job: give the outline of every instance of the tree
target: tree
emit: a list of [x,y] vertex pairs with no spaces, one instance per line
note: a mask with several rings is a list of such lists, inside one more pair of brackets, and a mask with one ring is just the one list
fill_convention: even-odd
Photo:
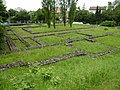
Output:
[[9,9],[8,12],[9,18],[9,22],[13,22],[12,23],[16,21],[14,20],[17,13],[17,11],[13,9]]
[[85,8],[85,4],[84,2],[82,9],[83,10],[85,10],[86,6]]
[[2,21],[6,21],[8,17],[8,16],[5,5],[4,5],[2,0],[0,0],[0,19],[1,17]]
[[2,25],[1,22],[3,22],[7,20],[7,13],[6,8],[3,3],[2,0],[0,0],[0,52],[2,50],[4,50],[5,46],[5,26]]
[[95,14],[90,12],[87,10],[80,10],[80,8],[76,10],[75,18],[74,21],[79,22],[83,22],[84,24],[87,23],[95,24]]
[[95,15],[96,19],[96,24],[102,23],[101,22],[101,7],[97,6]]
[[61,12],[63,20],[64,26],[66,26],[66,19],[67,15],[66,17],[67,13],[68,5],[68,0],[59,0],[61,9]]
[[23,23],[27,23],[28,20],[30,20],[30,16],[28,12],[24,9],[22,9],[16,14],[15,19],[17,21],[19,21]]
[[116,7],[118,4],[119,6],[120,0],[116,0],[113,2],[113,6]]
[[108,2],[108,9],[106,10],[113,10],[113,7],[112,2]]
[[52,19],[52,0],[43,0],[42,2],[42,6],[44,10],[45,14],[45,19],[47,23],[48,27],[49,28],[50,28]]
[[45,18],[44,9],[42,8],[41,10],[40,8],[35,12],[35,16],[36,18],[35,19],[40,21],[40,22],[45,20]]
[[5,26],[0,24],[0,51],[3,51],[5,48]]
[[112,21],[114,18],[113,6],[111,2],[108,2],[108,6],[106,11],[105,9],[102,14],[102,20],[105,21],[105,20]]
[[69,11],[69,15],[68,13],[70,27],[72,27],[72,23],[73,23],[75,17],[76,5],[76,4],[78,0],[68,0]]
[[8,13],[11,17],[16,15],[17,13],[17,11],[13,9],[9,9],[8,12]]
[[57,1],[53,0],[53,24],[54,28],[56,28],[55,26],[56,18],[56,14],[55,16],[56,10],[55,11],[56,6],[56,2]]
[[113,11],[114,12],[114,16],[115,20],[119,26],[120,24],[120,4],[118,4]]

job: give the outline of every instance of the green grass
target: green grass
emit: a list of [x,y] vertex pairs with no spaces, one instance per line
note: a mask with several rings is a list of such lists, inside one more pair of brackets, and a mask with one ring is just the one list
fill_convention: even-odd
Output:
[[[34,84],[36,88],[30,90],[120,90],[120,50],[113,52],[98,58],[93,58],[86,56],[80,56],[71,58],[52,64],[44,66],[36,66],[37,70],[38,68],[39,70],[35,75],[31,74],[31,70],[33,72],[32,73],[36,72],[36,69],[32,67],[18,67],[10,69],[4,71],[0,71],[0,90],[17,90],[19,89],[15,89],[13,84],[17,82],[17,88],[20,88],[27,87],[26,85]],[[64,45],[57,45],[55,46],[51,46],[37,49],[21,51],[19,52],[12,52],[11,54],[5,55],[0,55],[0,65],[2,65],[17,61],[22,60],[26,62],[34,62],[48,59],[75,51],[75,49]],[[108,28],[108,31],[103,29],[107,27],[97,27],[97,28],[86,30],[81,30],[82,33],[85,33],[94,35],[98,35],[107,33],[111,33],[115,32],[112,36],[108,36],[96,38],[95,40],[104,45],[97,44],[95,41],[94,43],[86,41],[79,41],[71,43],[74,45],[74,46],[91,54],[102,52],[111,48],[105,47],[108,46],[120,48],[120,38],[117,37],[120,35],[120,33],[117,29],[113,28]],[[61,41],[64,41],[69,38],[82,38],[86,37],[83,35],[72,33],[67,33],[69,34],[65,34],[56,36],[48,36],[36,38],[37,39],[48,44],[57,42]],[[15,27],[16,32],[24,37],[27,36],[32,36],[32,34],[27,33],[23,31],[17,27]],[[16,45],[21,48],[25,48],[24,47],[20,41],[16,40]],[[31,45],[36,46],[36,43],[30,39],[24,39],[27,40]],[[48,29],[48,31],[52,31],[54,29],[50,28],[52,29]],[[65,27],[61,27],[59,30],[64,28]],[[30,82],[32,82],[27,84],[28,80]],[[18,83],[21,81],[22,79],[22,83]],[[84,28],[87,26],[83,26]],[[40,31],[43,32],[45,31]]]
[[69,39],[76,38],[85,38],[86,36],[78,34],[72,33],[68,33],[70,34],[66,34],[55,36],[51,36],[37,37],[36,39],[48,44],[60,42],[63,42]]
[[35,36],[36,35],[36,36],[40,34],[36,34],[34,35],[35,34],[30,34],[30,33],[23,30],[22,31],[22,27],[14,27],[16,26],[12,27],[15,32],[17,32],[17,34],[18,34],[22,37]]
[[13,27],[18,28],[19,27],[20,28],[28,26],[29,25],[22,25],[18,26],[10,26]]
[[106,28],[109,30],[105,30],[106,27],[95,27],[97,28],[93,28],[88,30],[81,30],[80,32],[85,34],[98,35],[108,33],[112,33],[118,31],[118,29],[112,28]]
[[63,26],[56,26],[56,29],[52,28],[54,27],[49,28],[45,27],[35,28],[26,28],[29,30],[33,32],[49,32],[58,30],[59,31],[73,29],[82,28],[87,28],[91,26],[85,25],[73,25],[72,29],[69,25],[66,26],[65,27]]
[[7,30],[8,34],[13,34],[13,32],[12,31],[8,31]]
[[29,45],[35,46],[39,46],[39,44],[32,40],[33,39],[28,38],[26,39],[25,40],[31,44]]
[[19,40],[14,40],[13,42],[15,43],[16,47],[19,47],[17,48],[22,49],[26,47],[25,44],[24,44]]
[[12,34],[9,36],[13,39],[18,39],[18,37],[13,34]]
[[86,36],[74,33],[70,33],[61,35],[58,36],[63,36],[63,37],[68,39],[75,38],[85,38]]
[[94,39],[98,42],[99,42],[112,47],[120,48],[120,38],[119,38],[112,36],[109,36],[105,37],[98,38]]
[[120,39],[120,30],[117,31],[119,32],[114,33],[114,35],[115,37],[119,37]]
[[45,47],[43,48],[38,49],[23,51],[19,52],[15,52],[7,55],[1,55],[0,58],[0,65],[7,63],[14,62],[12,61],[17,61],[21,60],[29,62],[38,61],[47,59],[57,56],[64,54],[70,53],[71,52],[75,50],[71,48],[63,45],[58,45],[56,46]]
[[23,28],[20,27],[11,27],[13,28],[15,32],[18,32],[16,33],[23,37],[29,36],[33,36],[31,34],[21,29]]
[[[54,89],[55,90],[87,90],[106,90],[106,88],[109,90],[118,90],[120,89],[119,85],[120,79],[120,61],[119,59],[120,51],[116,52],[118,53],[115,53],[105,56],[101,58],[96,59],[92,59],[87,57],[76,57],[69,59],[65,60],[67,61],[62,61],[54,64],[42,67],[40,67],[40,72],[37,73],[34,78],[35,84],[36,86],[34,90],[51,90],[50,88]],[[0,73],[1,81],[3,83],[1,87],[1,88],[5,88],[3,89],[6,90],[10,89],[14,90],[12,86],[10,85],[13,84],[9,81],[14,78],[18,79],[22,78],[24,73],[28,73],[30,68],[21,67],[23,68],[18,67],[17,68],[11,69],[8,70]],[[47,71],[52,72],[53,75],[52,76],[53,78],[57,76],[58,78],[59,76],[60,80],[58,84],[56,85],[51,84],[51,81],[44,81],[41,76],[42,75],[42,71],[43,69]],[[51,68],[53,69],[50,69]],[[50,70],[52,71],[49,71]],[[17,73],[14,73],[15,72]],[[38,79],[35,79],[36,78]]]
[[4,43],[0,43],[0,46],[3,47],[4,47],[2,51],[0,48],[0,52],[6,52],[10,51],[8,46],[6,42],[3,44]]
[[73,42],[73,45],[78,48],[92,54],[97,53],[99,53],[109,49],[110,48],[105,47],[102,45],[101,45],[94,43],[86,41],[81,41],[77,42]]
[[44,37],[39,37],[35,39],[42,41],[40,42],[43,42],[49,44],[60,42],[63,42],[68,39],[60,37],[54,36],[46,36]]
[[30,24],[30,26],[37,26],[41,24],[36,24],[32,23],[34,24]]

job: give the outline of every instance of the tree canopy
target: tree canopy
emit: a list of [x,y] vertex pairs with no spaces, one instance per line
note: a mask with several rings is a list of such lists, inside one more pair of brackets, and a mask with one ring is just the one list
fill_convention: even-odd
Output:
[[2,0],[0,0],[0,18],[1,20],[0,21],[6,21],[8,17],[8,16],[5,5],[3,4]]

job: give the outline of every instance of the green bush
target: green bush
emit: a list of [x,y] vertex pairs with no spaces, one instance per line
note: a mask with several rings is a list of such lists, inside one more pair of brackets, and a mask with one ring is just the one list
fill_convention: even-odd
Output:
[[104,30],[108,30],[108,28],[104,28]]
[[1,17],[0,18],[0,23],[4,22],[3,21]]
[[100,23],[101,26],[114,27],[116,26],[116,22],[114,21],[102,21],[104,22]]
[[0,25],[0,50],[4,50],[5,46],[4,48],[5,44],[5,26],[1,24]]

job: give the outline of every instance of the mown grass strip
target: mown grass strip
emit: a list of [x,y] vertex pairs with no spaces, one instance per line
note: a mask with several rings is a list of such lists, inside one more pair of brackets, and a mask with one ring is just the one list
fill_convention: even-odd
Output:
[[76,42],[73,42],[73,46],[75,46],[75,47],[85,51],[89,53],[93,54],[105,51],[106,50],[108,50],[108,48],[101,45],[96,44],[96,43],[85,41],[80,41]]
[[96,41],[106,45],[109,46],[113,47],[114,48],[120,48],[120,38],[119,38],[112,36],[106,36],[108,37],[95,38]]
[[34,46],[38,46],[40,45],[36,43],[36,42],[29,38],[24,39],[31,44],[30,45]]
[[29,50],[17,52],[14,52],[10,54],[6,55],[0,55],[0,65],[1,65],[17,61],[22,60],[26,61],[27,62],[33,62],[37,61],[44,60],[57,56],[64,54],[67,54],[71,52],[76,51],[72,48],[68,47],[64,45],[58,45],[54,46],[50,46],[38,49]]
[[47,27],[33,28],[26,28],[31,31],[33,32],[31,33],[35,33],[33,34],[38,33],[49,32],[53,32],[62,31],[67,30],[65,31],[69,30],[82,29],[91,28],[93,26],[81,25],[73,25],[73,27],[72,28],[68,26],[64,27],[65,26],[57,26],[55,30],[53,27],[52,27],[48,29]]

